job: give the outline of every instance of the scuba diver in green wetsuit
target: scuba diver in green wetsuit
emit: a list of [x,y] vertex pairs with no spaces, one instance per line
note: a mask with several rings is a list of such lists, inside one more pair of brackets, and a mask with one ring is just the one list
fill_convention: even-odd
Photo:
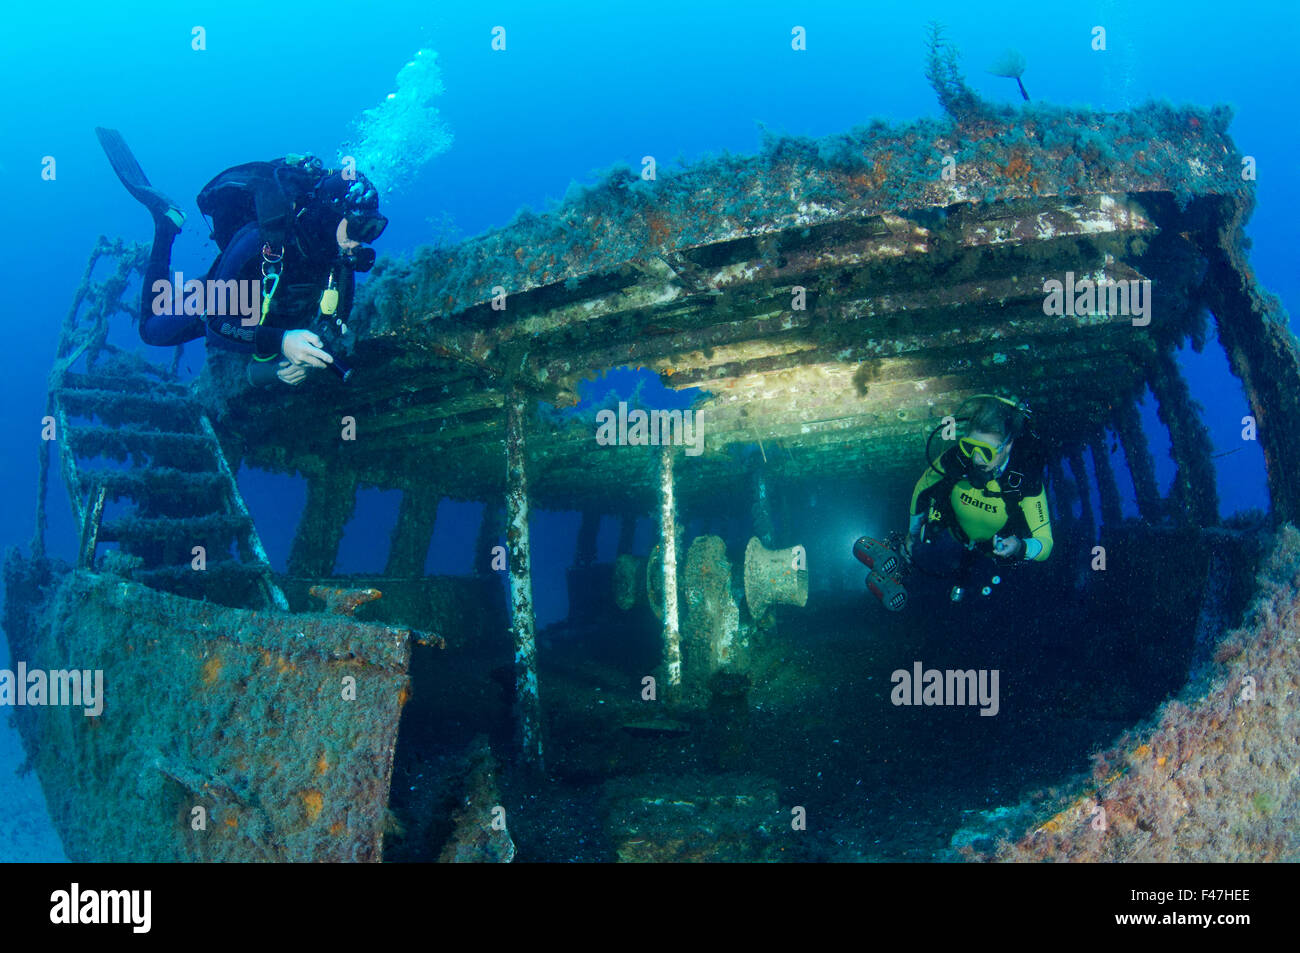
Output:
[[[933,430],[927,443],[928,467],[914,486],[907,537],[884,544],[863,536],[854,546],[855,556],[874,571],[867,579],[868,588],[890,609],[901,609],[907,602],[900,580],[910,566],[930,576],[954,581],[949,597],[957,602],[964,596],[966,579],[984,558],[991,557],[999,563],[1042,562],[1050,556],[1053,544],[1050,517],[1043,477],[1044,462],[1038,439],[1027,427],[1031,412],[1026,404],[989,394],[979,394],[960,404],[953,422],[963,424],[964,435],[935,459],[929,450],[944,424]],[[1001,577],[994,575],[990,581],[995,585]]]

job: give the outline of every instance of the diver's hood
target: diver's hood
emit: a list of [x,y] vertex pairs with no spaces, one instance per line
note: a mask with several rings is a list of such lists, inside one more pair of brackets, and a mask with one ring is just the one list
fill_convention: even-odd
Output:
[[[337,231],[340,220],[347,219],[349,238],[368,244],[376,240],[386,227],[388,219],[378,212],[379,195],[372,183],[361,172],[345,178],[342,172],[331,172],[323,177],[312,191],[310,201],[295,217],[295,238],[303,255],[314,260],[332,260],[338,256]],[[373,250],[367,255],[348,256],[354,265],[367,262],[373,264]],[[368,270],[369,263],[354,270]]]
[[313,204],[300,211],[294,220],[294,238],[302,255],[306,258],[315,261],[328,261],[338,256],[337,229],[342,216],[331,207]]

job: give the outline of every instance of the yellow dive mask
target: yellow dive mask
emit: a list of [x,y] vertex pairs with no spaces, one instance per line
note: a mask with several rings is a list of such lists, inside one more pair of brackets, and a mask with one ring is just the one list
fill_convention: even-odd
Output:
[[971,437],[964,437],[959,440],[959,449],[965,457],[980,466],[989,467],[997,457],[1008,445],[1012,439],[1009,435],[999,444],[995,447],[988,443]]

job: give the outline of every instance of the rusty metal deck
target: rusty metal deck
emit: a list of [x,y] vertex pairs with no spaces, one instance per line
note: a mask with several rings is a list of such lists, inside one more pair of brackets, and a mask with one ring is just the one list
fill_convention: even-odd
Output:
[[76,571],[60,577],[42,575],[42,565],[13,560],[6,566],[6,629],[14,655],[30,668],[103,670],[105,708],[94,718],[75,707],[18,708],[18,723],[68,857],[75,861],[380,861],[398,721],[409,690],[409,632],[337,616],[234,609],[163,593],[111,576]]
[[[1142,392],[1158,355],[1204,326],[1204,264],[1249,196],[1220,112],[1150,107],[1124,115],[1044,109],[1010,120],[963,127],[928,121],[901,127],[873,126],[823,140],[777,140],[756,156],[711,160],[648,183],[615,176],[543,214],[523,213],[511,224],[450,248],[418,250],[411,260],[382,262],[360,293],[356,311],[355,386],[319,379],[293,393],[258,394],[226,402],[222,425],[252,464],[316,476],[346,468],[363,484],[404,488],[432,482],[448,497],[487,500],[504,491],[504,402],[512,390],[560,408],[578,401],[580,382],[619,366],[648,367],[670,388],[702,388],[694,409],[703,416],[707,451],[677,468],[680,499],[695,503],[718,498],[745,468],[733,448],[760,443],[825,480],[868,472],[883,479],[914,469],[928,428],[967,395],[996,387],[1015,390],[1042,411],[1056,433],[1089,434]],[[634,512],[650,507],[658,480],[643,448],[598,446],[591,411],[574,417],[530,415],[525,431],[534,506]],[[1046,316],[1044,283],[1070,273],[1100,281],[1152,280],[1157,290],[1149,326],[1119,315]],[[321,422],[287,436],[274,425],[284,414]],[[346,414],[357,420],[357,441],[340,442],[336,422]],[[806,288],[804,307],[794,305],[794,289]]]

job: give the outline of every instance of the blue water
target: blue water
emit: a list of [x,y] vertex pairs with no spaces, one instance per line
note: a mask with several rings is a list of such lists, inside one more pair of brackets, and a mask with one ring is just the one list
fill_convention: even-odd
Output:
[[[5,348],[0,349],[0,532],[4,546],[27,546],[33,523],[39,423],[58,328],[96,235],[148,239],[149,219],[116,182],[91,132],[97,124],[122,129],[153,182],[184,203],[191,216],[172,261],[185,271],[203,271],[215,252],[191,200],[200,187],[222,167],[307,150],[332,160],[353,119],[390,93],[397,72],[421,47],[436,50],[445,90],[436,103],[455,141],[384,205],[392,223],[377,249],[403,252],[454,227],[462,238],[508,221],[523,205],[538,208],[616,161],[639,168],[642,155],[654,154],[661,169],[717,151],[754,152],[761,123],[774,131],[823,136],[878,117],[901,122],[940,112],[922,73],[924,24],[943,20],[977,93],[999,101],[1016,101],[1015,84],[982,71],[1007,46],[1027,54],[1026,86],[1035,100],[1119,110],[1152,99],[1234,106],[1233,138],[1259,164],[1258,207],[1249,228],[1256,274],[1294,316],[1300,312],[1300,280],[1294,267],[1299,133],[1294,116],[1294,61],[1300,38],[1300,15],[1292,2],[1251,3],[1249,13],[1206,0],[1073,3],[1067,13],[1039,3],[741,3],[569,4],[548,11],[526,3],[496,3],[484,14],[419,1],[377,4],[229,2],[178,7],[172,3],[28,5],[8,9],[0,49],[6,107],[0,120]],[[1236,449],[1245,403],[1213,340],[1203,356],[1186,353],[1182,362],[1218,449]],[[274,561],[282,565],[303,493],[300,482],[247,474],[241,479]],[[541,513],[533,536],[540,570],[538,607],[542,623],[565,614],[561,569],[573,554],[573,518]],[[370,571],[396,516],[396,494],[363,494],[340,556],[339,571]],[[1266,505],[1261,453],[1255,445],[1218,459],[1223,514]],[[481,506],[443,506],[429,570],[465,572]],[[37,810],[16,815],[0,809],[0,832],[21,826],[22,838],[0,836],[0,853],[50,855]],[[72,538],[61,485],[51,484],[50,551],[67,556]],[[7,790],[17,746],[0,741],[0,793]],[[1149,416],[1162,486],[1173,475]],[[792,52],[789,33],[795,24],[807,28],[808,50]],[[1108,51],[1089,49],[1094,25],[1108,28]],[[490,30],[506,27],[507,51],[492,52]],[[196,371],[203,358],[200,342],[189,346],[184,363]],[[206,51],[190,49],[195,25],[206,29]],[[46,155],[57,163],[53,182],[40,176]]]

